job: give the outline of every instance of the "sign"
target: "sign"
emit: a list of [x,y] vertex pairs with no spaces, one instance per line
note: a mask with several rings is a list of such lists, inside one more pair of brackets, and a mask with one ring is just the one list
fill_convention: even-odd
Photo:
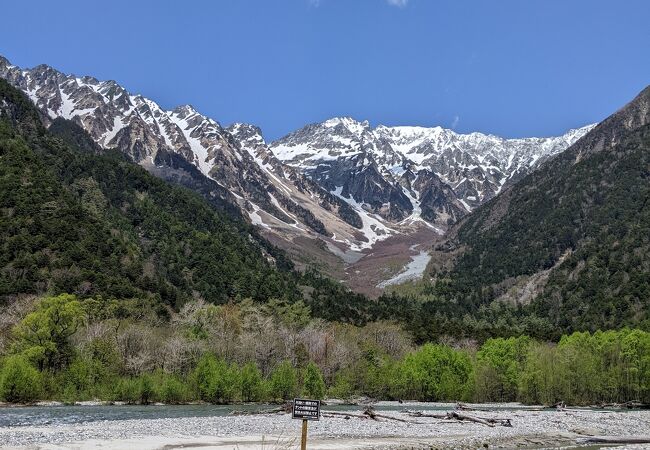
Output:
[[292,416],[293,419],[311,420],[320,420],[320,400],[298,399],[294,399],[293,403]]

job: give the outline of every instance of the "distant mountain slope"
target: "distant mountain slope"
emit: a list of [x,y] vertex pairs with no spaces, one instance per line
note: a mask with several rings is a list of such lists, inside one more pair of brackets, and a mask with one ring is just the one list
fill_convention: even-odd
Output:
[[[650,295],[650,86],[631,102],[597,126],[568,149],[480,208],[454,228],[446,242],[437,246],[431,273],[438,280],[449,280],[453,287],[451,296],[471,309],[496,299],[527,304],[538,314],[550,318],[563,329],[578,329],[619,326],[626,323],[635,324],[649,319]],[[442,261],[456,260],[451,266]]]
[[362,245],[368,241],[362,230],[361,218],[347,205],[341,205],[341,200],[287,168],[288,174],[270,152],[262,159],[252,154],[265,144],[258,128],[240,123],[226,128],[187,105],[169,111],[161,108],[152,100],[130,93],[115,82],[64,74],[46,65],[40,65],[32,69],[21,69],[0,56],[0,75],[27,94],[40,110],[48,123],[56,118],[70,119],[85,129],[100,148],[118,150],[155,175],[195,190],[220,208],[235,205],[255,224],[290,241],[297,236],[329,240],[338,244]]
[[464,135],[439,127],[430,128],[401,126],[395,127],[379,126],[372,129],[368,123],[344,117],[306,126],[272,143],[270,147],[279,159],[305,173],[331,191],[340,185],[344,196],[352,196],[356,201],[369,203],[375,212],[388,219],[403,220],[409,217],[422,217],[443,227],[455,222],[469,211],[493,197],[504,188],[513,184],[545,161],[563,151],[591,129],[593,125],[570,131],[560,137],[542,138],[508,139],[477,133]]
[[220,208],[237,207],[274,242],[292,250],[292,255],[304,265],[337,255],[347,259],[368,251],[378,242],[393,236],[417,234],[424,227],[441,233],[475,207],[537,166],[539,162],[563,150],[588,129],[574,130],[562,137],[509,140],[480,134],[462,135],[441,128],[397,127],[370,128],[367,124],[342,117],[305,127],[268,147],[258,127],[240,123],[225,127],[187,105],[166,111],[150,99],[130,93],[116,82],[64,74],[46,65],[23,70],[0,56],[0,75],[29,96],[49,121],[59,117],[73,121],[85,129],[100,148],[118,150],[157,176],[193,189]]
[[260,238],[254,228],[231,214],[219,213],[198,196],[184,189],[172,186],[148,173],[119,154],[97,154],[99,149],[77,125],[60,118],[55,120],[48,131],[41,124],[39,113],[27,98],[4,80],[0,80],[0,297],[6,299],[17,295],[68,292],[83,296],[150,299],[155,303],[178,305],[194,296],[219,304],[236,297],[264,300],[271,298],[301,298],[291,264],[282,253]]

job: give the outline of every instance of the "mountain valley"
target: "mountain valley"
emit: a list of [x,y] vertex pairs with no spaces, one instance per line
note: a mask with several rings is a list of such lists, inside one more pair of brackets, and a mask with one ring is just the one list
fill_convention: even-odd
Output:
[[[46,65],[24,70],[0,57],[0,76],[26,93],[42,112],[46,123],[61,118],[72,120],[88,132],[96,144],[105,149],[116,149],[155,175],[194,190],[219,208],[237,207],[274,244],[285,249],[299,267],[314,266],[364,292],[375,295],[381,291],[376,286],[395,275],[417,251],[413,245],[427,247],[460,219],[564,150],[594,127],[589,125],[553,138],[506,139],[478,133],[464,135],[442,128],[371,126],[350,118],[336,118],[307,126],[271,143],[265,141],[259,127],[238,123],[225,127],[186,104],[167,112],[151,100],[128,92],[116,82],[64,74]],[[367,267],[376,268],[362,280],[355,275]],[[404,235],[411,244],[405,247],[401,243]]]

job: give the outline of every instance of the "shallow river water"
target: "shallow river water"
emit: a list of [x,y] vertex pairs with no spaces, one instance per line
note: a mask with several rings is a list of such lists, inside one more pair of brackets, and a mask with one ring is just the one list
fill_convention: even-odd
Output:
[[[137,419],[155,419],[205,417],[222,417],[230,415],[234,411],[259,411],[277,407],[277,405],[262,404],[240,405],[220,405],[198,404],[196,405],[124,405],[30,406],[0,407],[0,427],[32,426],[83,423],[101,421],[111,421]],[[448,411],[452,409],[454,405],[425,403],[408,403],[400,404],[393,402],[380,402],[372,406],[376,411],[395,412],[411,409],[423,411]],[[492,411],[511,411],[521,409],[519,405],[504,404],[481,406],[481,409]],[[358,412],[361,407],[354,405],[323,405],[322,410]],[[539,411],[553,413],[554,409]]]

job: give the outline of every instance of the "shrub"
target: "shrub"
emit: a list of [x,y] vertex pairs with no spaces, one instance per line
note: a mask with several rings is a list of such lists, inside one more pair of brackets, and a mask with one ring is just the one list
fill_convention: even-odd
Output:
[[8,402],[17,403],[27,403],[36,400],[42,391],[42,378],[40,373],[24,357],[17,355],[6,358],[0,374],[0,397]]
[[466,398],[471,387],[472,364],[468,355],[464,352],[455,350],[446,346],[430,344],[426,344],[419,349],[407,355],[404,359],[392,373],[391,377],[394,381],[393,389],[393,397],[430,401],[441,401],[460,400]]
[[309,398],[317,399],[321,399],[324,397],[326,389],[322,374],[317,365],[310,361],[305,369],[305,373],[303,390],[303,394]]
[[139,380],[131,378],[122,378],[117,383],[114,395],[114,400],[121,401],[125,402],[129,404],[136,404],[140,399],[140,385]]
[[292,398],[295,396],[297,389],[297,379],[296,372],[291,363],[287,361],[282,361],[275,369],[271,375],[270,384],[270,395],[275,400],[287,400]]
[[172,376],[165,376],[160,387],[158,397],[163,403],[170,404],[180,404],[186,402],[190,397],[187,386],[176,376],[170,375]]
[[242,367],[240,372],[241,386],[241,397],[243,401],[258,401],[262,398],[263,390],[262,375],[255,363],[249,362]]
[[344,399],[349,399],[355,394],[354,385],[355,375],[349,370],[341,370],[335,375],[333,384],[330,387],[329,391],[329,395],[331,398]]
[[200,396],[202,400],[217,404],[230,402],[234,400],[240,388],[239,370],[235,364],[229,366],[223,359],[218,359],[212,355],[205,355],[200,360],[194,372],[194,375]]
[[141,404],[146,405],[154,401],[155,401],[155,396],[154,383],[151,375],[147,374],[140,375],[138,387],[139,391],[139,400]]

